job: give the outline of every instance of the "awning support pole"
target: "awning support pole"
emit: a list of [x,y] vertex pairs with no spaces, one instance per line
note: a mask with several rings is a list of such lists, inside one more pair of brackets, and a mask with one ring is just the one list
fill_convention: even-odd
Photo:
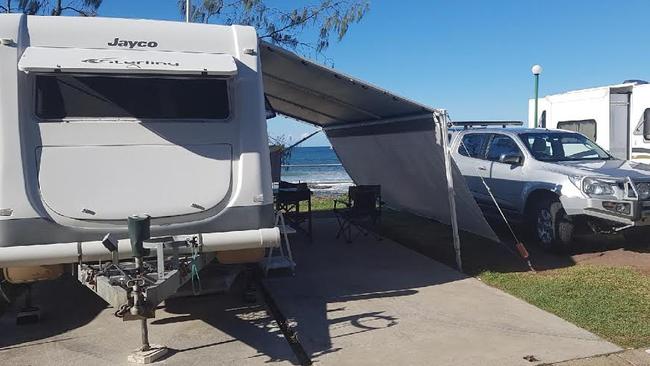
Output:
[[446,177],[447,182],[451,227],[452,225],[453,242],[456,258],[457,269],[462,273],[462,262],[460,242],[457,217],[454,186],[451,159],[451,152],[448,145],[448,127],[449,117],[446,110],[439,110],[433,113],[434,120],[440,127],[440,135],[444,154]]
[[315,135],[320,132],[322,132],[322,129],[320,128],[306,136],[302,138],[298,141],[283,150],[290,150],[292,149],[303,142],[309,139]]

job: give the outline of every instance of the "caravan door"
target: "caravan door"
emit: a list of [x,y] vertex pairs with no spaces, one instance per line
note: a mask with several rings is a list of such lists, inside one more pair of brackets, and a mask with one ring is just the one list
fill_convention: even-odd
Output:
[[612,93],[610,96],[610,124],[609,128],[610,136],[610,143],[609,152],[617,158],[627,160],[630,158],[629,140],[630,132],[629,108],[630,94],[628,93]]

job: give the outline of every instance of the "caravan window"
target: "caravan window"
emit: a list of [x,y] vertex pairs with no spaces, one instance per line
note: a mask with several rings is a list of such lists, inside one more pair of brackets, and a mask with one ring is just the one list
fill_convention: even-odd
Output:
[[596,125],[596,121],[593,119],[586,120],[561,121],[557,123],[557,128],[582,133],[590,139],[594,141],[596,140],[597,132]]
[[105,118],[120,117],[144,119],[226,119],[229,115],[229,108],[227,83],[224,79],[210,78],[189,78],[153,76],[124,77],[120,76],[38,75],[35,79],[35,112],[38,117],[44,119],[87,118]]
[[643,114],[643,133],[644,139],[649,140],[650,140],[650,108],[646,108]]

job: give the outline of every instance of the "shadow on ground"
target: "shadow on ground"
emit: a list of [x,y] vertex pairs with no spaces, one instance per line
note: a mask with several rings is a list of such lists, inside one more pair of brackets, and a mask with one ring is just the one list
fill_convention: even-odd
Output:
[[17,326],[15,322],[16,311],[24,304],[24,291],[19,291],[16,301],[5,315],[0,317],[0,350],[33,341],[47,339],[51,337],[65,333],[88,324],[101,312],[106,308],[106,303],[67,274],[57,280],[40,282],[33,285],[33,303],[43,309],[40,323]]
[[[15,325],[16,305],[0,319],[0,363],[27,359],[33,364],[49,364],[48,354],[59,359],[68,360],[69,364],[124,364],[128,354],[138,347],[140,338],[138,322],[125,322],[113,316],[114,309],[108,308],[104,302],[70,276],[66,275],[54,281],[37,283],[34,287],[34,303],[43,310],[42,322],[35,324]],[[169,299],[159,306],[156,312],[156,318],[149,321],[150,342],[168,346],[170,351],[165,358],[167,364],[210,363],[217,361],[236,364],[260,364],[274,362],[297,364],[296,358],[280,332],[275,321],[270,315],[261,295],[255,303],[246,303],[243,299],[243,281],[240,276],[229,293]]]
[[[582,235],[576,238],[573,247],[561,253],[549,253],[536,246],[522,227],[515,227],[515,234],[524,244],[530,255],[531,261],[536,270],[547,270],[568,267],[587,260],[594,262],[595,255],[600,258],[599,264],[612,265],[625,265],[639,268],[650,273],[650,261],[640,254],[650,253],[650,247],[626,242],[622,235]],[[456,268],[455,253],[452,244],[452,235],[450,227],[435,221],[407,213],[390,210],[384,210],[382,223],[379,229],[380,233],[424,255]],[[486,270],[505,273],[510,272],[524,272],[529,270],[526,262],[522,260],[515,246],[515,241],[507,227],[502,222],[490,221],[491,225],[503,243],[497,243],[466,232],[461,233],[461,243],[464,274],[475,276]]]
[[191,297],[173,298],[165,301],[164,307],[167,317],[151,321],[153,327],[179,325],[198,320],[228,335],[230,339],[224,341],[171,349],[171,355],[212,347],[231,342],[242,342],[254,349],[258,354],[251,357],[258,358],[265,363],[273,362],[286,361],[296,364],[296,359],[282,335],[275,320],[271,316],[262,296],[258,294],[256,303],[248,303],[242,300],[245,284],[244,277],[240,275],[228,294],[220,294]]
[[340,351],[333,343],[347,337],[383,330],[398,325],[400,318],[382,306],[371,306],[375,303],[380,304],[384,300],[393,301],[418,294],[418,289],[466,279],[466,275],[443,267],[431,277],[429,270],[432,262],[424,258],[407,263],[402,262],[404,249],[387,241],[377,240],[370,234],[367,238],[362,235],[349,244],[342,239],[335,240],[338,227],[330,211],[316,213],[314,236],[312,243],[303,235],[292,236],[291,241],[297,266],[295,278],[287,278],[286,274],[273,276],[265,281],[275,298],[282,299],[280,307],[293,324],[297,324],[301,342],[309,356],[314,359]]

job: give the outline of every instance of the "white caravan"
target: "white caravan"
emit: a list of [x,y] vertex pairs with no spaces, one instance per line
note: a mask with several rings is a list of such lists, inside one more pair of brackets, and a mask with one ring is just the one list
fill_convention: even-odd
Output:
[[[150,236],[200,235],[203,252],[226,252],[232,262],[236,251],[255,255],[239,257],[240,262],[258,260],[265,247],[278,245],[279,233],[274,226],[271,180],[257,34],[252,27],[207,25],[157,21],[72,17],[45,17],[8,14],[0,17],[0,268],[40,266],[111,258],[104,235],[111,233],[122,259],[132,256],[128,240],[127,217],[134,214],[150,216]],[[31,272],[25,280],[39,276]]]
[[[540,127],[554,128],[581,132],[607,150],[617,158],[650,163],[650,84],[643,81],[631,80],[621,84],[588,89],[577,90],[564,93],[546,96],[539,99],[538,112]],[[534,99],[530,99],[529,104],[529,124],[532,128],[534,121]]]

